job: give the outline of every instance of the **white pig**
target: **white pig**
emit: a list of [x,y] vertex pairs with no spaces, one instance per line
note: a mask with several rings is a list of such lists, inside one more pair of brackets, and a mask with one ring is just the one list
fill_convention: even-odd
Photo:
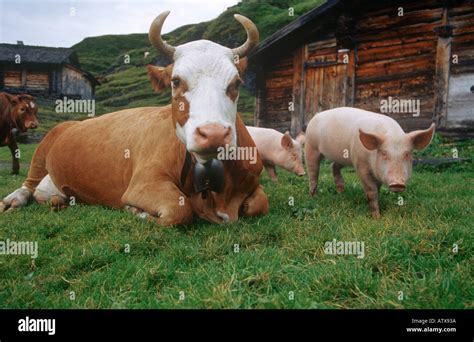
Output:
[[390,191],[397,192],[404,191],[412,170],[412,149],[422,150],[430,144],[435,130],[434,123],[428,129],[405,133],[397,122],[388,116],[354,108],[342,107],[322,112],[314,116],[309,122],[306,132],[305,155],[308,172],[311,197],[317,194],[317,189],[320,163],[324,156],[332,162],[332,171],[338,192],[342,192],[344,188],[344,182],[341,173],[342,166],[354,166],[363,186],[372,216],[376,218],[380,218],[378,196],[381,184],[387,185]]
[[300,176],[305,175],[304,167],[302,161],[302,144],[304,144],[304,133],[300,133],[297,137],[296,140],[292,139],[288,131],[283,134],[273,129],[257,127],[246,126],[255,143],[266,170],[273,181],[278,181],[275,166],[276,165],[281,167]]

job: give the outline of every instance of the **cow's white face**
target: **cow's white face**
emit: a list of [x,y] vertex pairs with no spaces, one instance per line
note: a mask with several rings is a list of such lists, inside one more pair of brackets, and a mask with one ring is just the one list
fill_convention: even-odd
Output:
[[174,64],[170,81],[172,89],[174,112],[178,111],[179,116],[187,116],[187,120],[176,120],[175,125],[177,137],[185,144],[188,151],[194,153],[197,159],[202,162],[217,155],[217,147],[227,145],[236,146],[236,130],[235,126],[239,84],[241,82],[231,49],[206,40],[201,40],[188,43],[177,47],[174,58]]
[[219,147],[232,147],[237,145],[236,136],[236,126],[237,104],[242,75],[247,64],[245,56],[258,42],[259,37],[257,28],[249,19],[239,15],[233,15],[244,27],[247,33],[247,41],[240,47],[231,49],[206,40],[200,40],[188,43],[175,47],[164,42],[161,37],[161,28],[170,11],[166,11],[160,14],[152,23],[149,34],[150,41],[157,50],[173,60],[173,64],[166,67],[148,66],[148,74],[154,88],[159,91],[169,86],[172,88],[172,117],[177,136],[186,146],[187,150],[195,155],[196,159],[201,163],[216,157]]

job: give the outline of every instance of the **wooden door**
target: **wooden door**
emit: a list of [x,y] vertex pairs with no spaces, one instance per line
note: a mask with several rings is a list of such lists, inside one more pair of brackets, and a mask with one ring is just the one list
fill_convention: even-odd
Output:
[[305,126],[316,113],[333,108],[344,106],[352,106],[354,99],[353,93],[355,57],[354,51],[339,49],[334,46],[316,48],[313,54],[308,54],[308,59],[304,65],[305,90],[304,95],[304,124]]

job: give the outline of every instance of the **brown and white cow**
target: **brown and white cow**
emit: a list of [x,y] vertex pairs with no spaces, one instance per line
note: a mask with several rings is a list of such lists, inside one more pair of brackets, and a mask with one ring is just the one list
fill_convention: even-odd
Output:
[[11,152],[12,158],[12,174],[18,174],[20,169],[18,154],[17,156],[18,146],[15,137],[15,133],[19,132],[23,133],[30,129],[35,129],[38,125],[37,112],[38,110],[36,102],[32,96],[26,94],[16,95],[12,95],[1,91],[0,96],[0,146],[8,146]]
[[[241,47],[231,49],[206,40],[195,41],[175,47],[169,45],[161,39],[161,28],[169,12],[164,12],[155,19],[150,28],[149,35],[150,41],[160,53],[165,53],[174,63],[166,67],[148,66],[150,81],[156,91],[172,86],[172,102],[169,106],[128,109],[80,122],[66,122],[55,127],[43,140],[34,154],[29,174],[22,187],[5,198],[1,204],[0,210],[11,210],[25,205],[33,194],[38,201],[50,201],[55,205],[61,206],[73,197],[78,202],[127,209],[143,217],[149,217],[164,225],[185,224],[191,222],[194,214],[211,222],[220,223],[235,221],[239,216],[252,216],[268,213],[268,200],[259,183],[259,176],[263,166],[261,160],[254,162],[247,160],[223,160],[223,183],[221,191],[196,192],[195,172],[196,167],[216,160],[218,147],[228,146],[256,148],[254,143],[236,110],[245,56],[258,42],[258,30],[249,19],[239,15],[234,16],[246,28],[247,40]],[[242,59],[237,65],[235,55]]]

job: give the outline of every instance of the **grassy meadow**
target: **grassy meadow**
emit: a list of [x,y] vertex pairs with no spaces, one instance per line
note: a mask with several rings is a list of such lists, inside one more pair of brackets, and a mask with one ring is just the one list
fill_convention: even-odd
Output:
[[[474,140],[449,141],[437,135],[432,145],[417,156],[428,157],[451,157],[455,147],[460,157],[471,161],[444,166],[417,166],[401,202],[399,197],[383,188],[380,201],[382,218],[376,221],[371,218],[362,188],[353,170],[343,169],[347,190],[342,194],[336,193],[328,162],[323,163],[318,198],[309,198],[307,180],[278,169],[280,181],[275,185],[264,172],[261,181],[270,201],[270,213],[264,217],[241,219],[237,223],[219,226],[198,220],[186,227],[164,228],[123,211],[97,207],[76,205],[58,213],[51,212],[48,207],[35,204],[14,212],[0,215],[0,241],[38,241],[38,257],[0,255],[0,308],[419,308],[474,308],[473,264]],[[146,64],[163,64],[149,44],[146,34],[90,37],[75,45],[82,67],[101,77],[102,83],[96,90],[97,115],[126,108],[169,104],[170,92],[153,93],[146,74]],[[182,26],[164,37],[173,45],[204,37],[233,48],[245,40],[245,30],[231,17],[235,13],[246,15],[256,23],[262,39],[324,1],[320,0],[280,0],[269,2],[243,1],[209,22]],[[11,175],[11,158],[8,148],[0,148],[0,199],[22,185],[36,144],[21,144],[21,169],[19,177]],[[62,114],[54,112],[54,100],[39,99],[39,134],[44,134],[59,122],[87,118],[86,114]],[[325,241],[363,241],[365,248],[363,259],[352,255],[328,255],[324,253]],[[252,124],[254,97],[243,87],[239,102],[239,110],[248,124]],[[288,7],[293,7],[295,16],[288,16]],[[130,57],[130,63],[124,63],[126,54]]]
[[[265,173],[261,179],[271,205],[269,216],[241,219],[237,223],[220,226],[199,220],[187,227],[163,228],[123,211],[77,205],[58,213],[50,212],[46,206],[34,204],[15,212],[0,215],[0,240],[38,241],[38,257],[34,260],[29,256],[0,256],[0,307],[5,308],[474,308],[473,269],[473,242],[474,174],[471,162],[442,168],[417,167],[400,206],[398,196],[383,189],[381,196],[382,218],[378,221],[370,218],[362,188],[352,169],[343,170],[347,190],[342,194],[336,194],[328,163],[323,163],[319,197],[314,199],[308,197],[307,180],[279,170],[280,183],[274,185]],[[360,259],[353,255],[325,255],[324,242],[333,241],[362,241],[365,246],[365,257]],[[449,143],[438,137],[426,153],[437,156],[449,155],[454,145],[459,149],[459,156],[472,158],[474,149],[472,141]],[[12,176],[8,167],[0,168],[0,197],[19,187],[28,170],[22,167],[21,176]],[[23,162],[28,162],[35,145],[21,145]],[[0,165],[9,165],[8,148],[0,150]],[[455,243],[458,247],[457,253],[452,250]]]

